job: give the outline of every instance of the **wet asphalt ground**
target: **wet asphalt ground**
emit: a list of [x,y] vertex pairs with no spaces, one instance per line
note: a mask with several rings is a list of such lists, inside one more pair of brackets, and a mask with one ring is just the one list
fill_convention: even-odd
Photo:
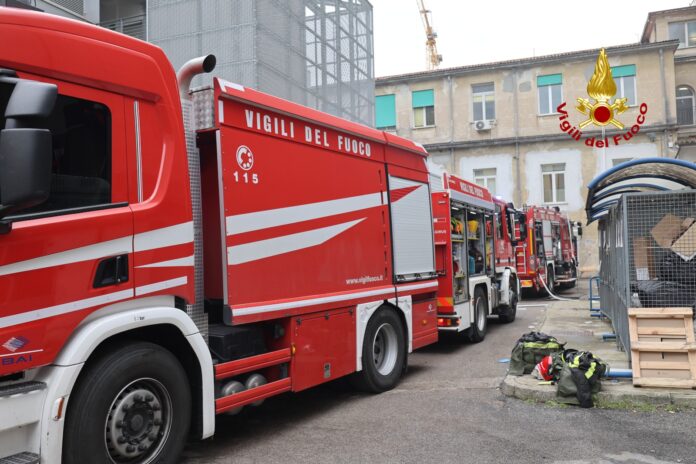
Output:
[[[398,387],[379,396],[354,392],[345,382],[338,381],[296,394],[289,393],[267,400],[260,408],[246,408],[239,416],[218,416],[216,437],[205,441],[188,443],[181,462],[187,464],[257,463],[476,463],[641,464],[696,463],[696,411],[645,411],[588,409],[542,405],[503,396],[498,388],[508,366],[499,360],[509,357],[511,348],[520,335],[539,325],[553,302],[544,297],[521,302],[516,321],[506,325],[490,318],[488,335],[482,343],[472,344],[456,339],[447,339],[413,353],[409,358],[409,369]],[[565,291],[564,296],[586,296],[586,281],[578,290]]]

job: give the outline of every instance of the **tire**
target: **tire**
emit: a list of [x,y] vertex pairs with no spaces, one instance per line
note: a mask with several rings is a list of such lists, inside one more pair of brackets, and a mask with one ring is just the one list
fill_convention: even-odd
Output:
[[488,304],[486,295],[481,287],[476,287],[474,294],[474,321],[468,332],[468,338],[473,343],[477,343],[483,341],[486,335],[487,327]]
[[555,285],[555,281],[554,272],[552,267],[548,267],[547,270],[547,279],[546,283],[548,288],[548,290],[545,289],[546,293],[553,292],[554,290]]
[[179,361],[168,351],[153,343],[137,342],[107,352],[85,368],[69,400],[64,433],[63,464],[114,464],[127,463],[131,464],[170,463],[178,462],[180,454],[187,440],[191,416],[191,395],[188,379]]
[[577,282],[577,267],[573,264],[573,271],[571,275],[572,275],[576,280],[571,282],[562,284],[560,288],[567,289],[571,289],[575,287]]
[[499,320],[503,323],[510,323],[514,321],[516,317],[516,313],[518,301],[518,296],[517,291],[516,280],[510,281],[511,289],[511,300],[509,305],[501,310],[501,312],[499,315]]
[[362,355],[362,371],[355,373],[351,378],[351,383],[360,390],[373,393],[379,393],[395,388],[406,366],[407,347],[405,339],[403,324],[395,311],[387,308],[382,308],[375,313],[368,322],[363,340]]

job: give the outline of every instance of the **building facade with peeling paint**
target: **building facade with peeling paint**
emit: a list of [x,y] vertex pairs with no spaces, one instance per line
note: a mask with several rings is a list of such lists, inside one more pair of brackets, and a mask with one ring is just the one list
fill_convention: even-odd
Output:
[[[577,128],[587,117],[576,109],[578,98],[589,99],[587,85],[594,72],[599,49],[383,77],[376,79],[376,126],[422,143],[430,152],[432,160],[454,174],[488,187],[494,193],[518,205],[531,204],[557,206],[575,220],[585,222],[586,185],[599,173],[626,160],[647,157],[669,157],[696,160],[696,145],[692,154],[690,145],[696,142],[693,90],[696,86],[696,34],[690,44],[689,23],[693,20],[696,31],[696,6],[649,14],[641,43],[607,47],[606,51],[617,90],[615,98],[627,98],[628,109],[615,117],[623,127],[610,124],[602,128],[591,124],[581,129],[579,134],[569,131],[558,108],[564,102],[570,126]],[[586,228],[580,244],[580,267],[585,275],[594,274],[598,268],[596,224]],[[681,23],[685,36],[678,35],[680,28],[674,23]]]

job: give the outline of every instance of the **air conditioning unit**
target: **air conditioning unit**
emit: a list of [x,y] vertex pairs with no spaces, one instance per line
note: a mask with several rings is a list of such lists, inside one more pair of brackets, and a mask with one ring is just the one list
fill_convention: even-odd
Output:
[[488,120],[477,120],[479,121],[475,121],[474,125],[476,130],[479,131],[486,131],[491,130],[492,125],[492,121]]

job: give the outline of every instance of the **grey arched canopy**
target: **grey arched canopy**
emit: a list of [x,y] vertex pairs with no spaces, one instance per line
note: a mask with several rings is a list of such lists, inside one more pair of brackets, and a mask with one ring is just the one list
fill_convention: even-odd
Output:
[[622,194],[633,192],[656,192],[668,190],[696,189],[696,164],[688,161],[666,158],[643,158],[629,161],[618,165],[602,173],[592,180],[588,186],[588,194],[586,204],[587,224],[591,223],[606,214],[608,209],[617,202]]

